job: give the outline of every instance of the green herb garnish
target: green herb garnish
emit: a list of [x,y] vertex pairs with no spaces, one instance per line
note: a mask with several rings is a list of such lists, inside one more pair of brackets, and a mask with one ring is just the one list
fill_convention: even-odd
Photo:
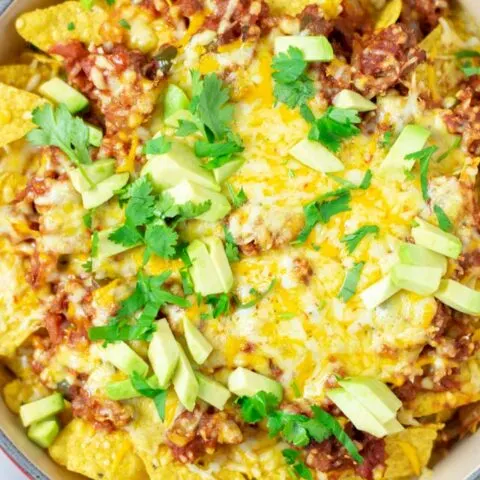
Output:
[[263,299],[272,291],[276,284],[277,280],[273,279],[267,288],[264,292],[260,292],[255,289],[254,288],[250,289],[250,293],[254,298],[246,303],[242,303],[235,297],[238,309],[245,309],[253,307]]
[[434,205],[433,209],[435,214],[437,218],[438,224],[441,229],[446,232],[451,232],[453,228],[453,224],[452,223],[443,209],[438,205]]
[[123,28],[127,30],[130,30],[131,28],[131,26],[127,20],[122,18],[122,19],[119,20],[118,24]]
[[338,295],[338,299],[339,298],[346,302],[356,293],[356,290],[364,264],[364,262],[359,262],[354,265],[346,274],[344,282]]
[[363,238],[367,235],[371,233],[376,234],[379,232],[379,227],[375,225],[364,225],[354,232],[346,235],[340,240],[346,244],[348,253],[352,253],[356,248]]
[[435,153],[437,152],[438,148],[437,146],[430,146],[420,150],[412,153],[405,156],[405,160],[415,160],[419,162],[420,166],[420,180],[423,198],[426,202],[430,198],[428,191],[428,170],[430,161]]
[[135,390],[143,396],[149,398],[153,399],[156,408],[160,419],[163,421],[165,420],[165,410],[167,394],[167,390],[159,389],[150,387],[147,381],[137,372],[133,372],[131,376],[131,383]]

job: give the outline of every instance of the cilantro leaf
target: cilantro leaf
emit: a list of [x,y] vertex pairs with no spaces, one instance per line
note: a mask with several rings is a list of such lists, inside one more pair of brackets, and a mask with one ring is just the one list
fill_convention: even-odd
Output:
[[40,128],[32,130],[26,135],[29,142],[36,146],[55,146],[61,149],[74,164],[80,168],[84,165],[92,163],[88,149],[89,145],[89,132],[88,128],[81,118],[72,116],[65,105],[60,103],[55,109],[48,103],[34,109],[32,116],[32,122]]
[[340,240],[346,244],[348,253],[352,253],[356,248],[363,238],[367,235],[371,233],[377,234],[379,231],[379,227],[375,225],[364,225],[354,232],[346,235]]
[[452,231],[453,227],[452,223],[443,209],[438,205],[434,205],[433,209],[436,216],[440,228],[447,233]]
[[127,30],[129,30],[131,29],[131,25],[130,24],[126,19],[123,18],[119,20],[118,23],[121,27]]
[[297,462],[293,467],[296,474],[301,478],[307,480],[313,480],[313,476],[311,472],[306,465],[302,462]]
[[479,51],[471,50],[463,50],[456,52],[455,56],[460,59],[465,58],[471,58],[480,57],[480,53]]
[[368,169],[365,173],[365,174],[359,186],[357,187],[360,189],[365,190],[369,188],[371,184],[371,180],[373,175],[370,169]]
[[135,371],[131,376],[132,385],[138,393],[145,397],[153,399],[160,419],[163,421],[165,420],[165,409],[167,394],[167,390],[152,388],[148,383],[139,373]]
[[241,397],[236,401],[241,407],[241,415],[244,421],[248,423],[257,423],[266,418],[279,406],[280,402],[278,398],[273,394],[261,391],[250,397]]
[[179,272],[181,277],[182,283],[182,288],[185,295],[189,295],[194,293],[194,289],[192,280],[191,279],[190,275],[187,269],[181,269]]
[[185,120],[179,120],[179,126],[175,134],[176,136],[183,137],[190,135],[198,131],[199,129],[197,125],[193,122]]
[[240,152],[244,150],[243,146],[239,144],[234,141],[228,141],[215,143],[211,143],[203,141],[196,141],[194,147],[196,156],[201,157],[218,157],[231,156],[232,154]]
[[182,221],[198,217],[206,212],[210,209],[212,204],[211,200],[209,200],[199,203],[194,203],[189,201],[179,206],[179,216],[177,221]]
[[300,454],[300,452],[296,450],[292,449],[284,449],[283,451],[282,449],[282,454],[285,459],[287,464],[290,465],[294,464],[297,459],[299,458]]
[[420,179],[423,199],[426,201],[430,198],[428,191],[428,170],[431,159],[438,149],[438,146],[430,146],[420,150],[412,153],[405,156],[405,160],[414,160],[419,161],[420,165]]
[[67,30],[70,31],[71,31],[75,30],[75,24],[73,22],[69,22],[67,25]]
[[175,248],[178,238],[178,234],[171,228],[164,224],[156,223],[154,224],[147,225],[145,233],[146,254],[147,260],[149,256],[149,252],[153,252],[160,257],[165,258],[171,258],[176,254]]
[[129,224],[125,224],[111,233],[108,238],[115,243],[122,245],[126,247],[131,247],[139,245],[143,242],[143,238],[141,234],[136,227]]
[[308,100],[313,97],[315,92],[312,79],[307,76],[305,72],[308,65],[304,58],[302,51],[300,49],[291,46],[286,53],[280,53],[273,58],[272,65],[273,72],[272,76],[275,82],[274,89],[275,103],[280,102],[286,104],[289,108],[294,108],[299,105],[303,105]]
[[356,111],[351,109],[342,109],[335,107],[329,107],[324,115],[315,121],[309,133],[308,137],[310,140],[317,141],[321,143],[330,150],[335,153],[340,150],[342,140],[347,139],[359,134],[360,130],[355,124],[360,123],[361,120]]
[[346,274],[344,282],[338,295],[338,299],[339,298],[346,302],[356,293],[356,290],[364,264],[364,262],[359,262],[354,265]]
[[92,230],[94,209],[90,210],[82,217],[83,222],[85,227]]
[[305,220],[305,224],[303,228],[299,234],[297,238],[293,243],[296,244],[304,243],[307,239],[312,231],[318,223],[321,223],[321,215],[318,206],[316,202],[311,202],[303,207]]
[[153,218],[154,206],[154,202],[155,198],[152,194],[152,186],[147,177],[141,177],[130,186],[128,193],[130,197],[128,201],[125,213],[128,224],[134,226],[142,225],[148,223]]
[[230,300],[227,294],[223,293],[217,295],[213,294],[205,296],[205,302],[213,307],[212,314],[213,318],[217,318],[222,315],[227,314],[230,310]]
[[215,73],[210,73],[203,79],[203,87],[198,97],[198,105],[196,111],[199,118],[202,122],[212,133],[215,139],[222,139],[228,131],[233,115],[233,106],[228,104],[229,98],[229,91]]
[[248,201],[247,195],[246,195],[244,189],[243,191],[243,187],[237,192],[236,193],[233,187],[230,183],[227,183],[226,185],[232,203],[235,208],[239,208],[243,205]]
[[388,149],[392,146],[393,142],[393,135],[392,131],[388,131],[386,132],[385,132],[381,141],[380,140],[380,145],[384,148]]
[[468,77],[470,77],[476,75],[480,75],[480,66],[475,66],[470,62],[465,62],[461,67],[462,72]]
[[225,225],[224,227],[225,245],[225,249],[227,257],[230,262],[235,262],[240,260],[239,250],[231,233]]
[[143,153],[148,154],[156,154],[158,155],[166,153],[171,150],[172,143],[163,136],[160,136],[149,140],[146,142],[143,148]]

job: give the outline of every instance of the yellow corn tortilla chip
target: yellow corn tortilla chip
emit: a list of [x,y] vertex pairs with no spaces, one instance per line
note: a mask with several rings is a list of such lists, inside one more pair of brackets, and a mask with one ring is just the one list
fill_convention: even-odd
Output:
[[34,124],[31,120],[31,113],[36,107],[45,102],[41,97],[23,90],[18,89],[2,83],[0,83],[0,97],[2,100],[2,107],[0,111],[0,148],[16,140],[21,138],[34,128]]
[[107,480],[144,480],[148,478],[143,462],[133,451],[133,447],[127,434],[122,431],[115,431],[111,433],[94,429],[90,424],[80,419],[74,419],[66,426],[49,449],[50,454],[54,461],[64,466],[69,470],[84,475],[89,478]]
[[0,65],[0,82],[16,88],[33,92],[37,91],[39,86],[44,82],[50,79],[54,73],[51,67],[47,64],[35,65],[17,64],[19,65]]
[[341,5],[343,0],[318,0],[317,2],[313,2],[310,0],[267,0],[267,3],[273,12],[277,14],[281,14],[296,15],[302,12],[304,8],[313,3],[319,6],[320,9],[324,14],[326,18],[335,18],[341,13],[342,9]]
[[[16,28],[19,34],[27,41],[44,51],[48,51],[53,46],[58,43],[65,43],[72,40],[79,40],[87,44],[91,42],[98,44],[103,40],[100,33],[100,28],[108,17],[107,12],[95,4],[91,10],[84,9],[78,2],[73,1],[69,1],[44,9],[39,9],[25,13],[18,18],[16,22]],[[68,30],[68,22],[74,23],[76,29]]]
[[441,424],[430,424],[417,427],[411,427],[397,434],[387,437],[385,446],[387,457],[384,478],[390,479],[414,476],[418,476],[426,466],[429,460],[437,434],[438,430],[444,426]]
[[46,387],[41,384],[39,380],[24,380],[16,379],[5,385],[3,392],[4,394],[4,399],[7,406],[12,412],[18,414],[21,405],[37,400],[48,395],[49,391]]

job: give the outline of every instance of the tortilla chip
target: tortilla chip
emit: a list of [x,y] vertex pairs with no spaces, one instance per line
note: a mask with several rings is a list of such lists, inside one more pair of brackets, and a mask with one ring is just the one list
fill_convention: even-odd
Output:
[[5,386],[3,391],[4,395],[4,399],[7,406],[12,412],[18,414],[21,405],[37,400],[48,395],[50,391],[37,379],[27,380],[21,380],[17,379],[12,381]]
[[13,87],[31,92],[36,92],[41,84],[54,76],[54,73],[51,67],[45,64],[41,65],[35,64],[33,65],[19,64],[17,65],[0,65],[0,82]]
[[79,419],[74,419],[66,426],[49,449],[50,456],[58,463],[70,470],[96,480],[100,478],[104,480],[144,480],[148,477],[141,459],[134,453],[132,445],[126,433],[122,431],[115,431],[111,433],[95,429],[89,423]]
[[[312,4],[312,0],[267,0],[267,3],[275,14],[281,14],[296,15],[302,12],[305,7]],[[318,5],[320,9],[328,19],[337,17],[341,13],[342,9],[341,5],[343,0],[319,0],[313,3]]]
[[[18,18],[16,22],[16,27],[19,34],[27,41],[44,51],[48,51],[54,45],[60,43],[66,43],[73,40],[79,40],[87,44],[91,42],[97,44],[102,43],[102,38],[100,32],[100,28],[107,19],[108,15],[106,11],[95,4],[91,10],[84,9],[78,2],[73,1],[70,1],[44,9],[39,9],[25,13]],[[72,31],[68,30],[68,25],[70,21],[76,26]]]
[[45,102],[45,100],[34,94],[0,83],[0,97],[2,100],[2,108],[0,112],[0,148],[12,142],[25,136],[28,132],[34,128],[34,124],[31,120],[31,113],[36,107]]
[[430,458],[431,452],[439,429],[444,426],[441,424],[431,424],[418,427],[411,427],[399,433],[386,438],[386,451],[387,457],[384,478],[390,479],[414,476],[418,476],[426,466]]

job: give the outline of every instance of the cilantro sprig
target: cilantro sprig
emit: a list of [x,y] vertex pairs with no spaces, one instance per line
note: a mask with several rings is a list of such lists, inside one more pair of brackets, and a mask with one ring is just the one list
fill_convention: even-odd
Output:
[[239,208],[243,205],[248,201],[248,198],[243,188],[241,188],[237,193],[231,184],[227,182],[226,185],[229,195],[230,199],[232,203],[235,208]]
[[47,103],[34,109],[32,116],[32,121],[38,128],[30,131],[27,135],[27,139],[32,145],[39,146],[55,146],[64,152],[72,163],[77,166],[87,181],[93,186],[93,184],[88,177],[83,166],[92,163],[89,151],[89,131],[87,126],[81,118],[73,116],[64,104],[60,104],[56,108]]
[[359,262],[354,265],[351,269],[347,271],[344,282],[338,295],[338,298],[342,299],[345,303],[349,300],[355,295],[357,286],[360,279],[360,276],[365,263],[366,262]]
[[379,231],[379,227],[376,225],[365,225],[356,230],[356,231],[346,235],[340,240],[346,244],[348,253],[351,254],[356,248],[363,238],[369,234],[377,234]]
[[236,401],[240,406],[240,414],[245,422],[254,424],[267,419],[267,428],[271,437],[279,435],[287,442],[297,447],[305,447],[313,441],[321,442],[333,436],[344,446],[355,461],[362,463],[363,459],[355,445],[342,428],[338,421],[333,416],[316,406],[311,407],[313,418],[302,414],[292,413],[279,409],[280,401],[275,395],[262,391],[250,397],[241,397]]
[[307,105],[302,105],[300,111],[305,120],[311,124],[311,128],[308,137],[311,140],[320,142],[327,148],[336,154],[340,149],[342,141],[357,135],[360,133],[360,129],[355,125],[360,124],[361,120],[357,111],[352,109],[344,109],[330,106],[327,110],[320,118],[316,119]]
[[438,150],[438,146],[430,146],[420,150],[412,153],[405,156],[405,160],[414,160],[419,162],[420,168],[420,180],[423,199],[426,201],[430,198],[428,191],[428,171],[430,163],[433,156]]
[[274,84],[274,91],[275,103],[284,103],[291,109],[303,104],[313,97],[315,92],[312,79],[308,77],[306,73],[308,65],[304,58],[303,53],[300,49],[291,46],[286,53],[280,53],[273,58],[272,64]]
[[150,340],[155,330],[155,320],[162,306],[166,304],[173,304],[185,308],[190,307],[190,302],[183,297],[177,296],[162,288],[165,282],[171,276],[171,271],[167,271],[157,276],[149,276],[140,271],[137,276],[137,282],[134,290],[126,299],[121,302],[120,307],[115,316],[111,318],[106,326],[93,327],[87,332],[91,341],[104,340],[106,344],[117,341]]
[[290,472],[293,478],[302,478],[308,480],[313,480],[313,476],[311,472],[305,464],[301,459],[301,455],[298,450],[290,449],[282,449],[282,454],[287,464],[291,468]]
[[135,371],[130,377],[132,385],[136,391],[145,397],[150,398],[153,400],[160,419],[163,421],[165,420],[165,410],[167,394],[167,390],[156,388],[152,388],[145,379],[139,373]]

